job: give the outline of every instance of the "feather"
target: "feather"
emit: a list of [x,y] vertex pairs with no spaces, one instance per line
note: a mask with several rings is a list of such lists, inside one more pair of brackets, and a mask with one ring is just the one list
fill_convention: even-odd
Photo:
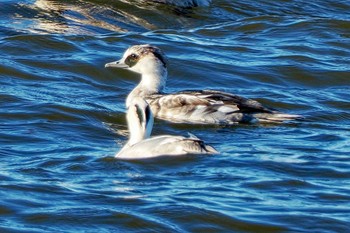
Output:
[[141,81],[132,91],[127,98],[126,105],[129,106],[133,99],[138,97],[142,97],[148,102],[155,117],[177,123],[217,124],[225,124],[230,125],[238,123],[272,122],[276,123],[298,119],[302,119],[301,115],[285,114],[264,106],[257,101],[229,93],[212,90],[187,90],[175,93],[167,94],[163,93],[167,77],[167,64],[164,53],[158,47],[147,44],[145,45],[135,45],[126,50],[121,60],[116,62],[107,63],[105,67],[116,67],[130,70],[141,74]]
[[150,158],[167,155],[170,156],[174,156],[190,154],[214,154],[218,153],[213,147],[205,144],[202,140],[191,134],[189,138],[180,136],[164,135],[149,137],[153,126],[153,115],[147,102],[139,97],[133,99],[128,108],[127,115],[128,126],[130,133],[130,137],[128,142],[115,157],[125,159],[141,159]]

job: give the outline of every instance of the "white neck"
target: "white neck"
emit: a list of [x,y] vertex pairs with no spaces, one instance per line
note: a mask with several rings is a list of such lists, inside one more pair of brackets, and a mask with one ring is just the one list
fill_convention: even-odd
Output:
[[167,72],[163,70],[164,71],[156,71],[144,74],[142,74],[141,80],[137,87],[141,88],[147,92],[151,94],[156,93],[162,92],[164,89],[166,82],[167,76]]
[[130,126],[133,125],[128,123],[129,127],[129,139],[126,145],[131,146],[145,139],[145,129],[143,129],[141,125],[136,125]]
[[143,97],[154,94],[158,93],[163,92],[164,89],[166,84],[167,74],[167,70],[163,68],[162,69],[148,70],[144,70],[150,72],[143,72],[142,74],[140,83],[132,90],[128,96],[126,102],[126,106],[128,107],[129,106],[131,101],[136,97]]
[[[141,98],[135,98],[132,105],[129,108],[126,115],[127,119],[129,134],[129,139],[127,145],[131,146],[132,145],[137,143],[145,139],[150,137],[153,126],[154,120],[152,112],[149,111],[148,110],[146,114],[146,108],[149,108],[147,102]],[[136,108],[135,101],[139,101],[137,106]],[[145,120],[148,118],[148,121]]]

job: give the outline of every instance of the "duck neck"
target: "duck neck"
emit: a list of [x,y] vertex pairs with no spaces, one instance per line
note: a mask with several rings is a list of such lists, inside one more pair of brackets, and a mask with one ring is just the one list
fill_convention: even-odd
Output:
[[145,139],[146,135],[146,125],[141,120],[142,117],[138,115],[138,112],[136,107],[131,105],[128,109],[127,114],[126,113],[128,127],[129,133],[129,139],[127,143],[128,146],[131,146]]
[[140,119],[132,119],[132,122],[129,121],[128,123],[129,135],[129,139],[127,143],[127,145],[131,146],[145,139],[150,138],[151,132],[152,132],[153,124],[154,120],[152,115],[151,118],[149,122],[142,122],[140,125],[139,120]]
[[143,140],[144,138],[144,136],[140,133],[142,132],[132,132],[131,130],[129,137],[129,139],[127,143],[128,146],[131,146]]
[[142,74],[141,80],[137,87],[140,88],[149,94],[153,94],[158,93],[163,91],[165,87],[167,76],[167,71],[163,69],[157,69],[153,70],[149,71],[151,72],[146,72]]
[[[127,119],[129,133],[129,140],[127,144],[128,145],[130,146],[150,137],[152,131],[154,120],[154,118],[149,106],[145,100],[141,98],[141,101],[137,104],[129,106],[128,110],[126,115]],[[140,98],[135,98],[133,103],[136,103],[134,102],[140,99]]]
[[126,102],[127,108],[132,99],[136,97],[140,97],[144,98],[145,97],[153,94],[162,93],[165,87],[167,76],[167,71],[165,70],[152,70],[154,71],[142,74],[141,80],[140,82],[132,91],[128,96]]

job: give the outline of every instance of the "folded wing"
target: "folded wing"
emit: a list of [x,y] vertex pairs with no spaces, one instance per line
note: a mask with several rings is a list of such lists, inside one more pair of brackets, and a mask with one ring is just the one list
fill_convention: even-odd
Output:
[[184,91],[171,94],[156,94],[146,97],[147,102],[149,103],[155,116],[159,118],[181,123],[192,122],[196,122],[206,124],[234,124],[240,122],[279,122],[302,118],[298,115],[284,114],[263,106],[262,104],[254,100],[245,98],[232,94],[218,91],[208,90],[201,91]]

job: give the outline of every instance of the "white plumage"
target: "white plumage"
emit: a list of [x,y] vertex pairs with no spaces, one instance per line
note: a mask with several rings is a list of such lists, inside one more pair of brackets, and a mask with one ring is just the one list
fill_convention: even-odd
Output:
[[130,102],[127,113],[127,118],[129,133],[129,140],[121,150],[115,157],[122,159],[141,159],[152,158],[166,155],[169,156],[176,156],[190,154],[214,154],[218,153],[213,147],[206,145],[203,141],[192,135],[188,138],[180,136],[165,135],[150,137],[154,120],[153,115],[147,102],[141,98],[136,97]]

